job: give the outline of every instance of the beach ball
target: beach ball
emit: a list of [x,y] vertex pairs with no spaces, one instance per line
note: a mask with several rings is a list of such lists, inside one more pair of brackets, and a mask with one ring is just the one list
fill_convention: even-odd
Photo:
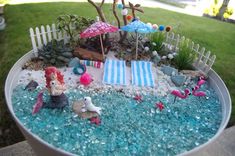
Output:
[[168,32],[173,28],[171,26],[167,26],[166,28],[166,32]]
[[158,29],[158,25],[157,24],[153,24],[152,26],[154,30]]
[[80,83],[85,86],[88,86],[93,80],[90,75],[91,74],[85,73],[80,77]]
[[118,4],[117,7],[119,9],[123,9],[123,4]]
[[160,31],[164,31],[165,27],[162,25],[160,25],[159,28]]
[[122,15],[127,15],[128,14],[128,10],[127,9],[123,9],[121,12]]
[[131,21],[133,17],[131,15],[127,15],[126,19],[129,21]]

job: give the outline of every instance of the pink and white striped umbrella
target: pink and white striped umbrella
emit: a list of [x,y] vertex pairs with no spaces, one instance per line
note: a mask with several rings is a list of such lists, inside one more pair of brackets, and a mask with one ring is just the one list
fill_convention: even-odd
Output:
[[102,52],[103,58],[103,60],[105,56],[104,55],[104,50],[102,40],[101,34],[104,34],[110,32],[114,32],[118,31],[118,28],[107,23],[100,21],[98,21],[94,23],[80,34],[81,39],[82,38],[93,37],[99,35],[100,37],[100,41]]
[[107,23],[100,21],[93,23],[92,25],[83,31],[80,35],[81,38],[93,37],[99,35],[109,32],[114,32],[118,31],[118,28]]

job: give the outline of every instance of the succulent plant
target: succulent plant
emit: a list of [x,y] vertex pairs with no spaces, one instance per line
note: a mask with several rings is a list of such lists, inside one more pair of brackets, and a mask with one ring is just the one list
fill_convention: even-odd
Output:
[[52,40],[52,41],[47,43],[47,45],[45,45],[40,49],[38,51],[38,57],[44,61],[44,63],[53,65],[57,67],[60,67],[66,65],[70,60],[73,56],[73,54],[72,54],[74,49],[71,48],[68,44],[64,44],[64,40],[56,41],[58,40]]

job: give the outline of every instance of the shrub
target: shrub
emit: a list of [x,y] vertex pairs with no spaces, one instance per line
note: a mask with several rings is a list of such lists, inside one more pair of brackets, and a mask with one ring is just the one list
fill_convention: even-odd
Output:
[[72,15],[60,15],[57,19],[57,27],[59,30],[60,31],[64,31],[69,35],[70,39],[70,44],[72,47],[76,46],[79,41],[79,37],[78,36],[81,31],[91,25],[94,21],[88,18],[82,17],[76,16],[78,15],[74,15],[70,14]]
[[175,66],[180,70],[192,69],[192,63],[193,63],[195,58],[195,54],[189,46],[188,46],[186,41],[182,41],[180,44],[178,53],[177,54],[174,59]]

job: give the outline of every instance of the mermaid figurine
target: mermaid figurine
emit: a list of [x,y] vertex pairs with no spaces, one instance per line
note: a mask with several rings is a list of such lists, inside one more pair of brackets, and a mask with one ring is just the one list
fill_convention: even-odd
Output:
[[[36,103],[34,104],[32,114],[38,113],[41,108],[53,108],[51,109],[57,108],[62,109],[67,105],[69,104],[67,96],[63,93],[66,89],[63,76],[59,70],[55,67],[47,67],[45,70],[46,86],[43,90],[39,92]],[[45,102],[43,100],[43,92],[46,90],[48,90],[50,97],[49,101]]]
[[68,99],[64,92],[66,89],[63,76],[59,70],[55,67],[48,67],[45,69],[46,87],[50,95],[50,100],[42,105],[44,106],[42,107],[49,108],[64,108],[67,104],[68,106]]

